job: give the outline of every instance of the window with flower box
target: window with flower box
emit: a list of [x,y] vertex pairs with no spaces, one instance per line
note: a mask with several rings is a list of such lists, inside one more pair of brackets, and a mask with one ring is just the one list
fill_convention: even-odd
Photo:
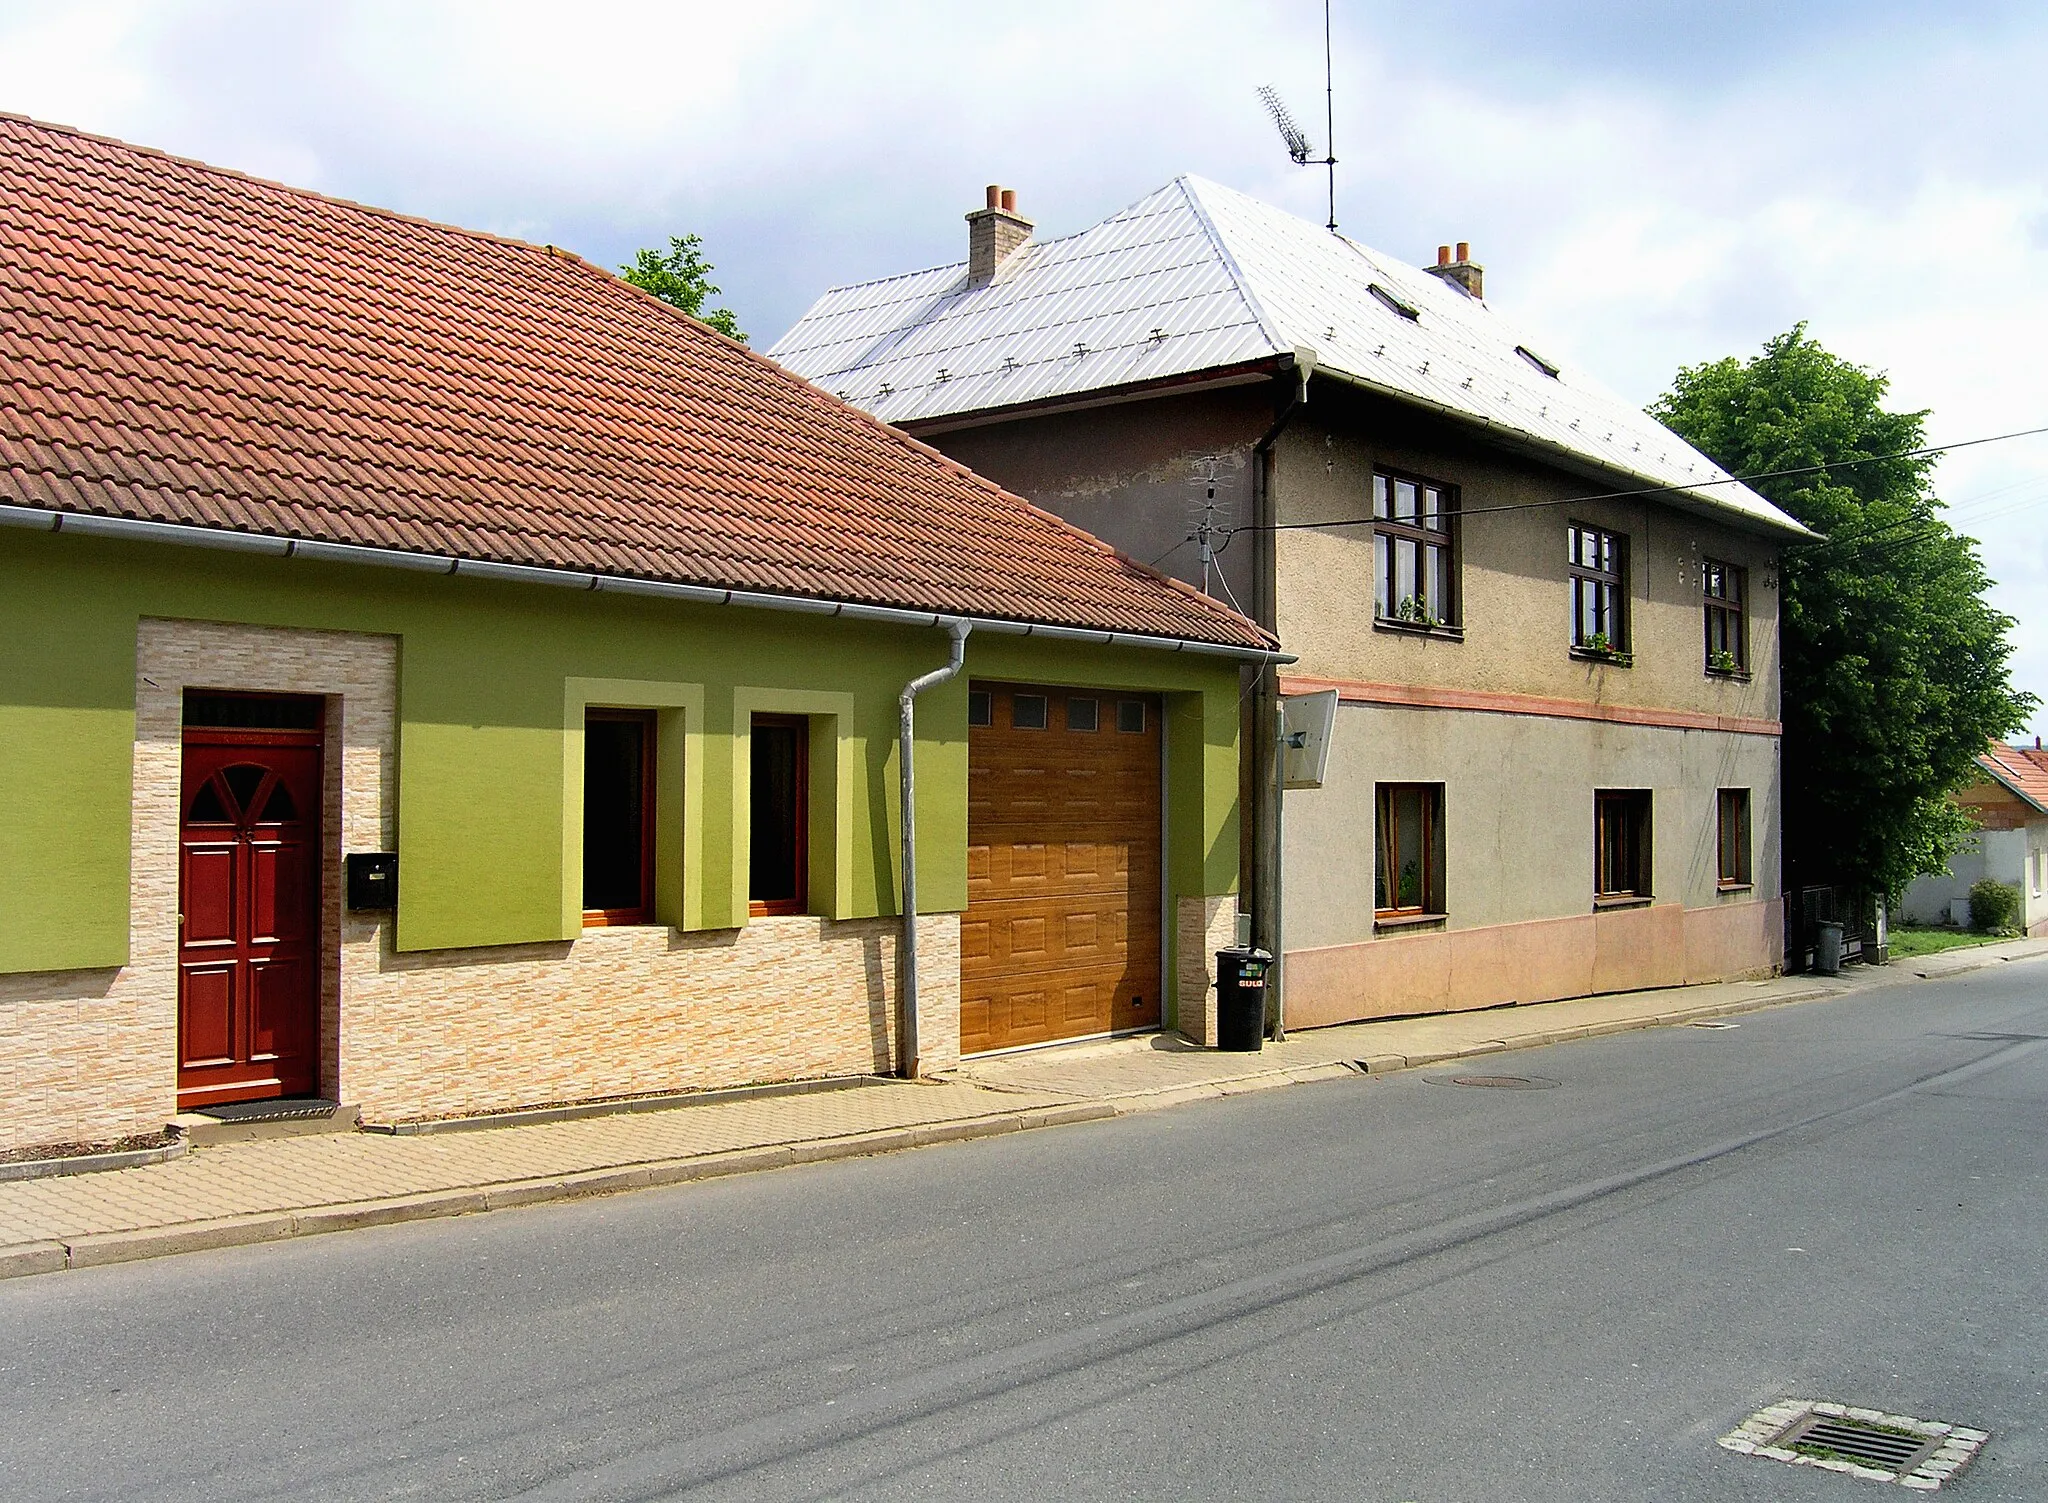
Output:
[[1459,614],[1456,548],[1457,494],[1453,487],[1422,478],[1381,471],[1373,475],[1373,503],[1375,562],[1375,617],[1383,623],[1421,629],[1457,627]]
[[1735,677],[1748,674],[1746,618],[1746,570],[1710,558],[1702,562],[1703,615],[1706,671]]
[[1568,570],[1571,598],[1571,647],[1581,653],[1625,660],[1628,652],[1627,567],[1627,537],[1574,521],[1568,524]]

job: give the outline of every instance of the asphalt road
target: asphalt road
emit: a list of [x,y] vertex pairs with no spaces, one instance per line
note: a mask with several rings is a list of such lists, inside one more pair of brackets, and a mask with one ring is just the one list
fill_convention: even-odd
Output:
[[1451,1087],[1437,1071],[1302,1086],[1133,1118],[631,1195],[12,1281],[0,1287],[0,1495],[35,1499],[861,1497],[1476,1500],[1846,1500],[1883,1496],[1877,1484],[1727,1453],[1713,1442],[1753,1410],[1784,1397],[1824,1398],[1991,1430],[1985,1456],[1952,1487],[1964,1499],[2048,1499],[2048,961],[1748,1015],[1734,1028],[1658,1030],[1493,1057],[1471,1073],[1546,1076],[1554,1090]]

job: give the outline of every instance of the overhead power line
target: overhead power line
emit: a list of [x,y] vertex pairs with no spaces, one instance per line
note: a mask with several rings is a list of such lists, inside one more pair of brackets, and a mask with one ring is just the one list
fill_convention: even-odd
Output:
[[[1966,448],[2048,434],[2048,425],[1950,443],[1813,465],[1677,484],[1622,490],[1503,505],[1461,508],[1457,513],[1460,517],[1585,504],[1598,501],[1631,499],[1689,492],[1712,487],[1833,472],[1867,465],[1926,457]],[[1242,532],[1304,530],[1371,525],[1373,516],[1328,521],[1240,525],[1230,530],[1232,536]]]

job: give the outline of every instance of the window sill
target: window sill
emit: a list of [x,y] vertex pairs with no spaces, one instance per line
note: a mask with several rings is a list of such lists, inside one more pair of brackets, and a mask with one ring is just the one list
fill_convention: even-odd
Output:
[[809,911],[805,902],[793,902],[752,900],[749,904],[749,917],[774,917],[803,916]]
[[1753,890],[1753,883],[1748,881],[1719,881],[1717,885],[1717,892],[1723,894],[1746,893]]
[[1569,648],[1569,655],[1574,659],[1600,663],[1623,668],[1632,667],[1632,653],[1620,651],[1598,651],[1574,645]]
[[1594,908],[1596,912],[1603,911],[1648,907],[1654,902],[1653,897],[1649,895],[1626,894],[1607,897],[1595,897]]
[[1447,923],[1447,914],[1433,913],[1397,914],[1375,915],[1374,931],[1391,930],[1397,931],[1411,929],[1441,927]]
[[586,930],[610,928],[641,927],[655,927],[656,921],[652,915],[643,911],[585,911],[581,926]]
[[1753,675],[1746,669],[1721,669],[1709,667],[1704,670],[1707,678],[1742,683],[1750,683]]
[[1422,637],[1437,638],[1454,641],[1463,641],[1464,635],[1462,627],[1449,624],[1430,625],[1379,616],[1375,616],[1372,624],[1374,630]]

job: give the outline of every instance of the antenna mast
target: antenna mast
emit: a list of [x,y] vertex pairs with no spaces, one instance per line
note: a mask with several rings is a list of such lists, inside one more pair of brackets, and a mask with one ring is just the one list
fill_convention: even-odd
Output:
[[1334,168],[1336,164],[1334,153],[1334,106],[1331,28],[1331,0],[1324,0],[1325,18],[1326,103],[1326,139],[1328,146],[1324,163],[1328,172],[1328,195],[1329,213],[1328,228],[1332,233],[1336,232]]
[[1334,100],[1331,19],[1331,0],[1324,0],[1325,21],[1326,107],[1326,139],[1331,143],[1323,158],[1313,157],[1315,147],[1294,119],[1275,89],[1269,85],[1260,86],[1257,92],[1279,132],[1293,162],[1300,166],[1322,165],[1327,169],[1329,215],[1327,227],[1334,234],[1338,228],[1335,211]]

